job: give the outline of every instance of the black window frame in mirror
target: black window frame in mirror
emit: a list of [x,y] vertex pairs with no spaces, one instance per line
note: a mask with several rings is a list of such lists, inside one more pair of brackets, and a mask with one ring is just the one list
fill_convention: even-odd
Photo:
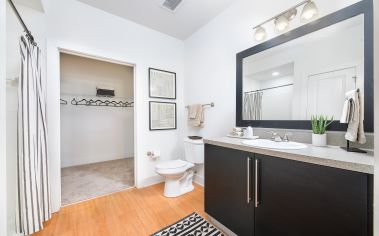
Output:
[[[364,128],[366,132],[374,132],[373,113],[373,79],[374,73],[373,50],[373,4],[372,0],[363,0],[352,5],[330,14],[312,22],[297,28],[285,34],[276,37],[238,53],[236,57],[236,125],[240,127],[250,126],[254,127],[288,129],[296,129],[311,130],[311,124],[309,120],[243,120],[242,116],[243,106],[243,59],[266,50],[322,29],[340,22],[362,14],[364,15]],[[339,123],[336,119],[329,127],[328,130],[337,131],[346,131],[348,125]]]

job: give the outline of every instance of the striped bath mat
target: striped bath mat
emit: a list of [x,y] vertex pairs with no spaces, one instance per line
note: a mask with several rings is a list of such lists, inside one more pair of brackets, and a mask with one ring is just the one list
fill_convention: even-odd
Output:
[[179,236],[224,236],[224,234],[214,226],[210,223],[204,219],[198,214],[194,212],[188,216],[181,220],[151,235],[154,236],[174,236],[172,235]]

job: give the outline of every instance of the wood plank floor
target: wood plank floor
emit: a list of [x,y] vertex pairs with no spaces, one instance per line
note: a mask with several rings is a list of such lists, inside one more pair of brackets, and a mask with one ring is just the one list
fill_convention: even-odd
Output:
[[59,212],[54,214],[52,219],[45,224],[44,230],[33,235],[36,236],[98,236],[122,236],[126,235],[137,236],[149,235],[168,225],[172,224],[193,212],[197,212],[205,218],[207,217],[204,211],[204,192],[203,188],[199,186],[195,186],[195,190],[177,198],[165,198],[163,195],[163,184],[156,185],[141,189],[134,188],[120,192],[64,207]]

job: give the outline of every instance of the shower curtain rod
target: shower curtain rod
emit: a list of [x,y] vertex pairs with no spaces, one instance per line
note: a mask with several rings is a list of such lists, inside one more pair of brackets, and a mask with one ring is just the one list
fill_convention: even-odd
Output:
[[247,91],[243,93],[251,93],[263,91],[268,90],[279,88],[284,87],[291,86],[294,84],[292,83],[290,84],[289,84],[278,86],[268,88],[255,90],[251,91]]
[[26,33],[26,36],[32,45],[37,46],[37,44],[34,40],[34,38],[30,31],[27,27],[20,15],[17,9],[12,1],[13,0],[8,0],[9,3],[17,17],[23,28]]

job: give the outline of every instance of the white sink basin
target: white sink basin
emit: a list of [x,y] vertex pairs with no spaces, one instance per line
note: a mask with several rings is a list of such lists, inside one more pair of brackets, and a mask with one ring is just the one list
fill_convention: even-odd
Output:
[[304,144],[295,142],[276,142],[271,140],[263,139],[257,139],[255,140],[246,140],[242,141],[243,144],[256,147],[266,148],[271,149],[276,149],[291,150],[304,149],[308,147]]

